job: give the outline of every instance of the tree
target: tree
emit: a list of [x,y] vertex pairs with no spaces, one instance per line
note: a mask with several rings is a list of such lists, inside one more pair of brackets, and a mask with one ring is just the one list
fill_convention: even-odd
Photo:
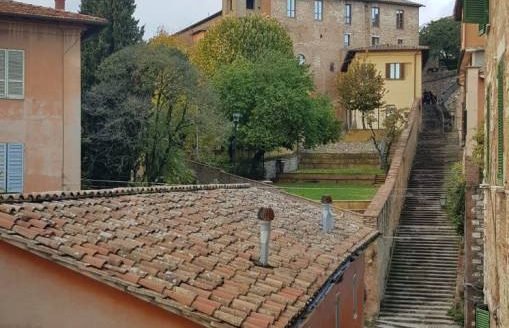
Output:
[[144,27],[139,27],[139,21],[134,18],[134,14],[136,7],[135,0],[82,0],[80,9],[80,13],[102,17],[108,19],[108,25],[104,28],[96,35],[84,41],[82,47],[82,84],[84,90],[88,90],[97,81],[96,76],[96,71],[103,60],[115,52],[129,46],[141,42],[144,34]]
[[155,46],[165,46],[177,49],[186,54],[190,51],[190,45],[185,42],[180,36],[171,35],[167,32],[164,29],[160,28],[155,36],[149,40],[149,44]]
[[323,97],[313,96],[314,88],[308,67],[299,65],[296,59],[289,59],[277,53],[271,53],[253,62],[243,58],[236,59],[231,65],[225,66],[218,71],[214,79],[214,84],[217,91],[222,110],[227,117],[232,117],[233,113],[240,113],[241,117],[237,135],[239,147],[254,152],[251,174],[265,153],[281,147],[293,149],[301,142],[310,147],[336,140],[339,136],[339,122],[335,119],[330,101]]
[[420,30],[420,44],[425,45],[430,47],[430,58],[436,58],[450,69],[456,69],[458,66],[461,45],[460,36],[460,22],[455,21],[453,17],[445,17],[429,23],[423,26]]
[[374,64],[363,62],[357,59],[352,62],[349,67],[347,72],[339,74],[337,84],[339,95],[339,104],[345,109],[351,111],[360,111],[362,115],[363,130],[366,128],[366,115],[374,110],[382,107],[384,103],[383,98],[386,93],[384,85],[384,79],[380,73],[376,68]]
[[368,114],[367,121],[371,134],[371,139],[378,153],[380,159],[381,167],[387,173],[390,167],[389,157],[392,147],[401,134],[407,121],[407,109],[399,109],[393,106],[388,106],[385,111],[386,115],[383,125],[383,130],[377,133],[377,132],[374,128],[374,124],[377,120],[373,111]]
[[212,76],[220,67],[230,64],[240,57],[250,60],[255,60],[263,56],[269,52],[278,52],[282,57],[289,58],[293,58],[293,45],[291,39],[283,27],[276,19],[257,15],[249,15],[244,17],[227,17],[209,30],[204,38],[200,40],[192,54],[192,60],[208,77]]
[[[210,96],[210,89],[200,77],[185,55],[176,49],[162,46],[137,45],[126,48],[116,53],[104,61],[98,72],[99,83],[86,93],[84,98],[83,167],[89,179],[130,181],[134,179],[146,182],[188,182],[189,176],[183,161],[186,144],[193,143],[195,132],[210,129],[202,120],[205,115],[215,122],[221,122],[221,116],[216,112],[214,98]],[[221,137],[228,124],[218,123],[215,129],[217,135]]]

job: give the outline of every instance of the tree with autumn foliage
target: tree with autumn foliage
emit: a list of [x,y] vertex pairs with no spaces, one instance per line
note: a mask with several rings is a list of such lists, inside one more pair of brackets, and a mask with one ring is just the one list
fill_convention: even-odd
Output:
[[209,77],[213,76],[221,67],[232,63],[239,58],[243,58],[252,61],[260,58],[270,52],[277,52],[281,57],[288,58],[294,58],[292,40],[284,28],[276,19],[258,15],[249,15],[244,17],[227,17],[223,19],[209,30],[206,35],[196,46],[191,55],[192,61]]
[[351,111],[360,111],[362,115],[362,119],[363,129],[366,129],[366,119],[368,114],[376,109],[381,108],[384,104],[383,98],[386,93],[384,85],[384,80],[381,74],[376,68],[374,64],[361,61],[356,58],[349,66],[347,71],[338,75],[337,85],[339,96],[339,104],[345,109]]

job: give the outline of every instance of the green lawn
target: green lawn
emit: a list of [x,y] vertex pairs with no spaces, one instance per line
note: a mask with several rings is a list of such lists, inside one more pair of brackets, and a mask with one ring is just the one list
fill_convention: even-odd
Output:
[[383,170],[379,168],[374,166],[362,165],[358,165],[353,167],[338,168],[324,169],[302,169],[292,173],[316,174],[329,174],[349,176],[360,175],[384,175]]
[[330,195],[335,200],[371,200],[377,192],[377,188],[373,186],[369,185],[333,184],[335,183],[296,183],[292,184],[277,184],[276,186],[285,190],[289,193],[313,200],[320,200],[323,195]]

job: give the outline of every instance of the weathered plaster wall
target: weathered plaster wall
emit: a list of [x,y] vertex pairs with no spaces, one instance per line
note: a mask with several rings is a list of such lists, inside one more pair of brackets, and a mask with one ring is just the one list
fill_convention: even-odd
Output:
[[[490,8],[490,31],[487,37],[485,82],[486,86],[491,86],[491,99],[489,116],[491,124],[486,140],[489,145],[488,163],[484,188],[485,192],[485,255],[484,259],[485,277],[485,296],[491,315],[491,327],[509,327],[509,274],[509,235],[507,225],[509,210],[508,184],[509,170],[509,110],[509,99],[507,91],[509,87],[509,23],[507,19],[507,12],[509,12],[509,0],[495,0],[489,2]],[[503,124],[504,130],[503,165],[503,179],[497,179],[498,157],[498,142],[497,81],[497,67],[501,60],[505,62],[503,94],[504,98]]]
[[23,143],[25,147],[25,192],[32,192],[54,190],[76,190],[80,188],[81,135],[80,48],[80,29],[76,27],[0,20],[0,48],[25,50],[25,96],[23,100],[10,100],[0,99],[0,142],[13,143]]
[[163,310],[155,306],[63,267],[33,255],[18,248],[0,241],[0,309],[0,327],[28,327],[47,328],[62,327],[85,328],[91,327],[100,328],[120,327],[129,328],[149,327],[156,328],[196,328],[201,326]]
[[[364,282],[364,255],[362,255],[353,262],[344,274],[342,280],[333,286],[324,299],[305,322],[302,326],[306,328],[319,327],[338,327],[336,320],[339,315],[339,327],[360,328],[364,327],[364,318],[363,313],[365,289]],[[358,281],[355,290],[354,277]]]

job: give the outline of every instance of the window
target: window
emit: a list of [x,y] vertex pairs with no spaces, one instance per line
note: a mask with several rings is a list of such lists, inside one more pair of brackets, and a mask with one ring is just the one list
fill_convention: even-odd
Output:
[[396,13],[396,28],[399,29],[403,29],[404,27],[404,11],[402,10],[397,10]]
[[403,45],[404,44],[404,40],[402,39],[398,39],[397,42],[398,45]]
[[315,0],[314,3],[314,19],[319,21],[323,20],[323,0]]
[[12,144],[0,143],[0,193],[23,193],[24,167],[24,144]]
[[353,297],[353,311],[354,319],[357,319],[358,313],[358,303],[359,305],[358,298],[358,278],[357,274],[354,274],[353,279],[352,289]]
[[344,36],[344,47],[346,48],[350,47],[351,43],[351,34],[347,33],[345,33]]
[[498,145],[497,150],[497,185],[504,185],[504,100],[505,80],[504,76],[505,72],[505,67],[503,59],[498,65],[497,76],[497,117],[498,128],[497,141]]
[[287,16],[292,18],[296,17],[296,0],[287,0]]
[[20,50],[14,50],[0,49],[0,98],[15,99],[24,99],[24,51]]
[[403,80],[404,78],[404,64],[400,63],[388,63],[390,64],[386,64],[386,79],[393,80]]
[[345,4],[345,24],[350,25],[351,25],[352,21],[352,5],[350,4]]
[[378,7],[372,7],[371,14],[372,26],[375,27],[379,27],[380,25],[380,8]]
[[246,3],[246,9],[248,9],[253,10],[254,8],[254,0],[247,0]]
[[304,65],[306,63],[306,59],[304,55],[303,54],[299,54],[297,57],[297,59],[299,63],[299,65]]
[[335,319],[336,325],[335,323],[335,328],[341,328],[341,294],[337,292],[336,297],[335,315]]
[[371,45],[374,46],[378,46],[380,43],[380,37],[376,36],[372,36],[371,41]]

